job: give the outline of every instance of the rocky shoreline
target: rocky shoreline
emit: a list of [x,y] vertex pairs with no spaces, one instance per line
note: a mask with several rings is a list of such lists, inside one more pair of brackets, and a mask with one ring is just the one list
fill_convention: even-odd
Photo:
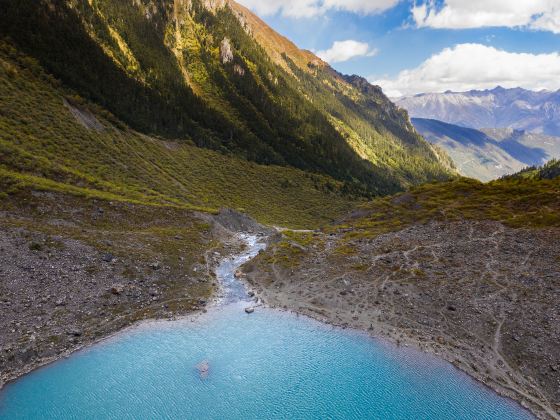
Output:
[[[167,304],[168,300],[158,300],[154,303],[152,294],[157,290],[158,296],[163,295],[164,291],[154,289],[139,300],[130,303],[130,309],[121,316],[107,317],[100,323],[98,319],[74,322],[65,327],[65,323],[53,323],[40,331],[34,329],[31,323],[10,321],[8,324],[18,328],[26,324],[25,328],[33,329],[32,335],[22,333],[18,341],[3,338],[0,344],[2,352],[2,372],[0,376],[0,390],[8,383],[17,379],[37,369],[67,357],[74,353],[108,339],[131,327],[150,320],[174,320],[184,316],[191,315],[204,311],[208,304],[210,295],[194,299],[190,297],[184,300],[184,306],[171,310]],[[55,303],[69,310],[69,318],[74,317],[76,309],[58,299]],[[47,341],[58,333],[61,338],[55,343]],[[126,292],[120,289],[115,291],[115,296]],[[14,335],[19,333],[14,327],[10,332]],[[113,284],[108,286],[105,290],[116,288]],[[211,262],[209,266],[214,267],[217,262]],[[17,347],[14,343],[21,343],[23,347]]]
[[[356,329],[378,338],[386,339],[398,346],[409,346],[439,356],[500,394],[516,401],[541,419],[558,419],[560,410],[558,395],[560,391],[559,358],[560,329],[557,321],[560,317],[557,306],[560,274],[550,254],[559,253],[556,231],[513,230],[493,222],[456,222],[449,224],[431,224],[413,227],[368,241],[361,240],[357,252],[340,252],[339,237],[315,233],[315,240],[306,244],[294,243],[299,264],[288,264],[283,257],[288,249],[285,238],[244,267],[249,285],[264,302],[271,307],[295,312],[338,327]],[[531,255],[525,253],[527,242],[532,244]],[[458,260],[469,261],[462,269]]]
[[239,252],[243,246],[236,233],[260,228],[252,220],[234,211],[224,210],[218,215],[197,214],[181,210],[138,207],[119,203],[75,203],[71,217],[61,213],[55,203],[71,208],[60,196],[41,197],[42,208],[11,209],[3,212],[0,227],[0,325],[0,387],[34,370],[108,338],[131,326],[146,320],[170,320],[204,311],[213,303],[218,287],[214,271],[222,259]]
[[[557,419],[558,415],[547,410],[543,410],[537,406],[533,406],[524,400],[519,398],[520,394],[517,389],[504,388],[499,384],[492,381],[488,381],[488,377],[478,374],[478,371],[473,369],[471,365],[476,360],[466,357],[458,358],[457,354],[434,343],[426,342],[414,335],[409,335],[405,332],[395,330],[389,325],[382,326],[378,325],[378,330],[337,322],[335,319],[305,308],[295,309],[290,309],[288,306],[281,303],[271,303],[267,301],[266,294],[258,294],[263,306],[272,309],[291,313],[306,317],[341,330],[345,330],[349,329],[366,334],[372,339],[381,340],[386,341],[389,345],[399,347],[405,347],[418,350],[422,352],[445,360],[483,385],[502,396],[509,398],[515,401],[522,407],[532,412],[536,417],[545,419],[549,418],[553,419]],[[270,300],[274,301],[274,297]]]

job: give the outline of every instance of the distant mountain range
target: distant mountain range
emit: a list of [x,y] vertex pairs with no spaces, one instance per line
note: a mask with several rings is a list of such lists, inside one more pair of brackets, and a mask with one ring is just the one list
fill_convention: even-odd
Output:
[[460,173],[465,176],[487,181],[517,172],[529,166],[539,166],[556,156],[560,156],[560,138],[553,137],[509,128],[493,129],[474,129],[446,123],[437,120],[429,119],[413,118],[412,122],[416,129],[430,142],[444,149],[451,157]]
[[467,176],[486,181],[517,172],[528,166],[538,166],[553,158],[560,157],[560,90],[555,92],[545,91],[535,92],[520,88],[508,89],[497,87],[493,90],[420,94],[410,97],[404,97],[396,100],[397,105],[409,112],[414,126],[428,141],[441,147],[451,156],[460,173]]
[[404,97],[396,100],[397,105],[407,110],[412,118],[426,118],[439,120],[448,123],[477,129],[490,127],[497,128],[509,128],[553,136],[560,136],[560,90],[555,92],[545,91],[536,92],[520,88],[508,89],[498,87],[494,89],[481,91],[475,90],[461,93],[453,92],[420,94],[410,97]]

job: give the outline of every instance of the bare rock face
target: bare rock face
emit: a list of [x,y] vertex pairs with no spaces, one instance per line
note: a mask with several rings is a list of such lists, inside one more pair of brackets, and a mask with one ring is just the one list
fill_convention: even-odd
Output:
[[66,98],[63,98],[63,104],[70,112],[74,117],[78,123],[79,123],[87,129],[96,131],[101,132],[105,130],[105,128],[90,111],[83,107],[78,106],[70,103]]
[[204,2],[204,6],[209,10],[214,11],[218,10],[224,7],[226,3],[226,0],[205,0]]
[[240,65],[236,64],[234,66],[234,73],[242,77],[245,75],[245,70]]
[[224,65],[225,64],[232,62],[234,59],[233,51],[230,40],[229,40],[226,36],[221,43],[220,48],[220,53],[221,61]]

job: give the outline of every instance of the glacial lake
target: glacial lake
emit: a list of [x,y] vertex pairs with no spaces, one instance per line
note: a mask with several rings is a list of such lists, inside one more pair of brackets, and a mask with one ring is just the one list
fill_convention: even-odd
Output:
[[[251,252],[235,260],[228,260],[220,267],[219,274],[227,288],[222,303],[210,309],[208,313],[175,321],[149,322],[127,330],[88,349],[36,371],[5,387],[0,396],[0,418],[5,419],[479,419],[529,419],[533,417],[513,401],[499,396],[442,360],[411,349],[399,348],[357,332],[337,329],[310,319],[271,309],[259,308],[252,314],[246,314],[243,309],[249,304],[240,298],[246,293],[233,278],[232,269],[259,247],[251,241]],[[196,366],[207,361],[207,377],[203,378]]]

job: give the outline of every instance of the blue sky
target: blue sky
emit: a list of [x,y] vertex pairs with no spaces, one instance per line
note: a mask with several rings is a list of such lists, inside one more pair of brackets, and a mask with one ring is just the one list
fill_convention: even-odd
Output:
[[424,0],[416,2],[409,0],[241,0],[275,29],[289,38],[300,47],[314,51],[342,73],[359,74],[380,85],[392,96],[430,91],[461,90],[502,86],[555,90],[560,88],[560,0]]

